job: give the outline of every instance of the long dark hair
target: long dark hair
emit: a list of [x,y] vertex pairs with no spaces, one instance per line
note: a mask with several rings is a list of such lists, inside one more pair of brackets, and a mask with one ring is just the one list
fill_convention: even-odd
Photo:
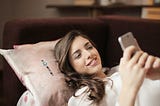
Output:
[[104,85],[105,85],[103,81],[99,78],[96,78],[91,75],[86,75],[80,74],[75,71],[71,65],[69,61],[69,58],[68,53],[71,45],[73,41],[77,36],[81,36],[89,40],[94,47],[95,45],[89,38],[89,37],[76,30],[72,31],[71,31],[62,38],[59,41],[56,45],[55,48],[55,57],[58,63],[59,67],[59,68],[61,71],[65,76],[66,81],[69,87],[75,91],[79,89],[84,86],[88,86],[89,90],[85,91],[90,93],[88,97],[91,100],[93,100],[93,103],[99,103],[102,99],[105,93],[105,89]]

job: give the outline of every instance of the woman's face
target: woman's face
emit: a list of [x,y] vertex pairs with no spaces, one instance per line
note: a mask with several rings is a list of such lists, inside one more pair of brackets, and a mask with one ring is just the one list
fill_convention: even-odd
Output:
[[83,74],[88,74],[92,75],[97,73],[101,71],[102,67],[100,56],[96,48],[91,44],[89,40],[80,36],[77,36],[73,41],[70,48],[69,53],[69,59],[70,63],[72,66],[78,73]]

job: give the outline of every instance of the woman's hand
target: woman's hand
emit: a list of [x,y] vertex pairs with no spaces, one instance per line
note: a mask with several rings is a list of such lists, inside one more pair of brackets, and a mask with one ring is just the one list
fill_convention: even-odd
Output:
[[160,58],[152,56],[149,56],[149,57],[146,63],[146,67],[145,67],[148,71],[146,75],[147,78],[154,80],[160,80]]
[[131,46],[127,48],[126,49],[124,52],[123,56],[120,61],[119,71],[121,76],[123,86],[128,87],[131,89],[133,89],[138,90],[141,85],[142,84],[148,70],[146,70],[152,67],[148,65],[147,65],[145,69],[146,61],[147,60],[149,55],[147,53],[140,51],[136,51],[136,48],[133,46]]
[[[126,48],[124,52],[123,56],[120,61],[119,70],[122,81],[122,87],[119,98],[119,102],[120,106],[134,106],[136,96],[139,89],[143,82],[147,72],[148,71],[147,68],[145,68],[146,62],[146,59],[147,61],[149,55],[146,53],[142,51],[136,51],[136,48],[133,46],[129,46],[131,47]],[[151,68],[148,64],[146,67]]]
[[142,51],[136,51],[136,48],[133,46],[129,46],[131,47],[126,48],[124,52],[123,56],[120,61],[119,70],[122,81],[122,88],[120,93],[119,100],[120,106],[134,106],[136,96],[143,82],[145,77],[156,80],[156,79],[160,79],[160,58],[149,55],[146,53]]

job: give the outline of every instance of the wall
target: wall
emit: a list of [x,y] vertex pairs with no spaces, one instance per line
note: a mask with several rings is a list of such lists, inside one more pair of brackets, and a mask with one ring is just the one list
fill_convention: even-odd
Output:
[[[0,49],[2,46],[2,42],[3,44],[2,39],[2,35],[4,23],[9,19],[11,13],[10,12],[11,8],[10,4],[10,0],[1,0],[0,3],[0,15],[1,13],[0,18]],[[0,55],[0,71],[2,68],[2,59],[1,61],[2,57]]]
[[[18,18],[47,18],[56,17],[60,17],[60,15],[56,9],[49,9],[45,8],[46,5],[50,3],[57,4],[72,4],[73,0],[0,0],[0,48],[2,48],[2,42],[3,44],[2,38],[3,28],[6,21]],[[0,55],[0,71],[2,68],[2,60],[1,62],[2,57]]]

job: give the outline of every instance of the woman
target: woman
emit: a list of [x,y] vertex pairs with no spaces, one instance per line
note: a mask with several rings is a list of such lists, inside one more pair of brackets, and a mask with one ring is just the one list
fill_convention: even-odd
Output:
[[[152,106],[148,104],[154,104],[147,101],[147,105],[142,103],[149,98],[141,98],[142,96],[147,97],[146,95],[138,96],[145,93],[143,92],[148,92],[144,90],[145,82],[151,85],[150,87],[156,90],[160,88],[160,59],[156,57],[149,55],[143,51],[139,51],[135,52],[136,48],[132,46],[128,47],[124,52],[123,56],[121,59],[118,72],[114,73],[111,77],[107,77],[102,70],[101,58],[93,42],[85,35],[77,31],[71,31],[59,41],[55,47],[55,56],[58,62],[60,70],[64,73],[68,86],[75,91],[74,95],[69,100],[68,106],[113,106],[117,105],[124,106],[135,106],[133,105],[140,106],[138,105],[145,106]],[[159,93],[149,93],[151,97],[155,98],[154,100],[151,100],[151,102],[156,102],[154,106],[158,106],[160,104],[155,96],[160,97],[160,93],[157,91]],[[154,79],[154,81],[146,79],[146,77]],[[142,85],[143,82],[143,87]]]

